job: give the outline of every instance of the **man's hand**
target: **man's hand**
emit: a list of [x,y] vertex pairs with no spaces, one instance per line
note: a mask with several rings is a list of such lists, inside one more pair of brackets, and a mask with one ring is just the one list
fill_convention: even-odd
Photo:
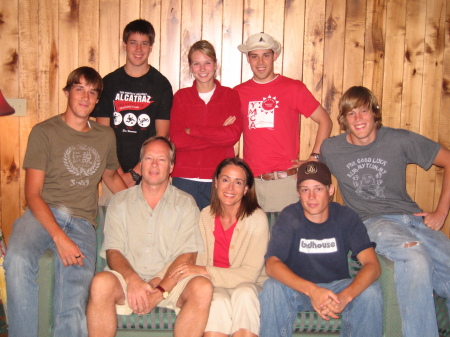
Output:
[[338,314],[341,314],[342,312],[351,301],[349,297],[345,296],[342,292],[337,294],[336,294],[338,298],[339,301],[337,302],[333,300],[329,301],[329,303],[322,305],[321,304],[321,309],[319,314],[325,316],[333,318],[339,318]]
[[[128,304],[131,309],[137,314],[145,314],[151,311],[154,307],[158,303],[162,300],[162,296],[160,292],[152,287],[151,285],[143,280],[136,274],[131,276],[129,280],[127,280],[127,294]],[[159,300],[153,304],[156,293],[159,293]]]
[[339,318],[335,312],[328,307],[331,305],[334,307],[331,303],[335,302],[335,304],[340,304],[340,301],[338,297],[335,293],[328,289],[317,286],[310,291],[309,295],[311,303],[314,309],[323,319],[328,321],[331,318]]
[[415,216],[420,216],[424,218],[423,223],[429,228],[436,231],[440,230],[443,226],[448,213],[444,212],[440,212],[436,210],[437,211],[431,212],[426,212],[414,213]]
[[83,260],[85,257],[79,248],[64,232],[60,232],[59,235],[54,238],[53,239],[55,243],[59,256],[65,267],[72,265],[76,265],[83,266]]

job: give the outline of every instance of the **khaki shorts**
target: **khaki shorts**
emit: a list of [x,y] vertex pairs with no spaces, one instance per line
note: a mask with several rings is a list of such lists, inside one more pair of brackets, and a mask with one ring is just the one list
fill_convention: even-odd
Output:
[[263,181],[259,178],[255,178],[255,188],[259,205],[266,212],[281,212],[286,206],[299,201],[299,199],[296,187],[297,174],[281,179]]
[[[174,310],[178,316],[181,309],[176,306],[179,297],[187,284],[192,278],[200,276],[205,277],[204,275],[192,275],[185,278],[179,282],[177,284],[172,290],[169,294],[167,298],[160,302],[157,306]],[[122,315],[129,315],[133,313],[133,309],[129,307],[127,299],[127,285],[125,280],[121,274],[113,270],[109,270],[107,271],[115,275],[118,279],[122,287],[122,289],[125,295],[125,303],[122,305],[116,305],[116,310],[117,314]]]

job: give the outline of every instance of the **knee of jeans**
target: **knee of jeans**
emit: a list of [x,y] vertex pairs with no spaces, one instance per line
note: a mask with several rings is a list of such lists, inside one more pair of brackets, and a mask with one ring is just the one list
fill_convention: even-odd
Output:
[[8,276],[8,274],[12,274],[19,273],[19,275],[29,270],[35,270],[37,273],[37,261],[32,261],[23,251],[19,250],[13,250],[9,249],[5,257],[4,262],[4,267]]
[[381,284],[377,281],[374,281],[370,286],[366,288],[362,294],[364,294],[368,299],[381,300],[382,300],[383,296]]

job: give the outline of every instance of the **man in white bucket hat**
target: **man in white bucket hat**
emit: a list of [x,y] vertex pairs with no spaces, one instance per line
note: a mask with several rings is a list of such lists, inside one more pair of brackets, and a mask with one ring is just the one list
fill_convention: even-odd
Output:
[[[244,138],[244,157],[251,167],[255,176],[257,197],[260,204],[265,212],[278,212],[288,205],[298,201],[298,196],[296,190],[296,179],[297,167],[305,160],[318,160],[320,147],[323,140],[329,137],[333,123],[325,110],[301,81],[288,78],[274,72],[274,64],[281,52],[281,43],[265,33],[258,33],[249,37],[245,43],[238,46],[239,51],[245,53],[253,73],[253,78],[235,87],[240,94],[241,106],[244,122],[243,134]],[[310,158],[299,159],[300,141],[299,122],[299,114],[311,118],[319,126]]]

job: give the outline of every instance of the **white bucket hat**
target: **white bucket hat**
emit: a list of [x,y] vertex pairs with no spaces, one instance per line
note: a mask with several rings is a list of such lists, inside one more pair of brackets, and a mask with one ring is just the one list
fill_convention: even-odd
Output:
[[279,42],[269,35],[262,32],[261,33],[255,34],[250,36],[245,43],[238,46],[238,50],[243,53],[247,53],[254,50],[265,49],[270,49],[274,51],[274,53],[281,53],[281,46],[280,42]]

